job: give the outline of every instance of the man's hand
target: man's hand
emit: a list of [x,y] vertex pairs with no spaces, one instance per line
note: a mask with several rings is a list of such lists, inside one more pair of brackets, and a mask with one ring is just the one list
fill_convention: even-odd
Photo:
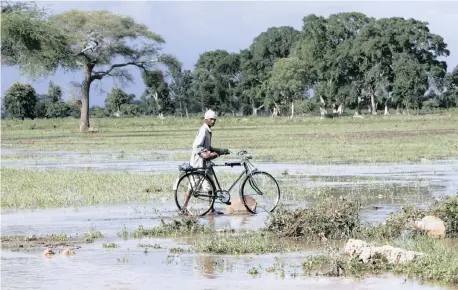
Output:
[[230,154],[230,153],[229,149],[217,148],[213,148],[214,152],[215,152],[219,155],[226,155]]
[[229,155],[230,153],[229,149],[222,149],[221,154],[222,155]]
[[207,160],[211,160],[217,158],[219,156],[216,152],[204,151],[206,152],[201,152],[200,155],[203,159]]

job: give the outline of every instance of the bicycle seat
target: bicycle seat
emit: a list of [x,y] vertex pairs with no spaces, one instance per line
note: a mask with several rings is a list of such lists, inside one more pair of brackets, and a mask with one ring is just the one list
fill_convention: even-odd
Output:
[[225,162],[226,167],[227,166],[232,166],[230,167],[236,166],[240,166],[242,165],[241,162]]
[[188,172],[193,170],[193,167],[188,163],[184,163],[178,166],[179,171]]

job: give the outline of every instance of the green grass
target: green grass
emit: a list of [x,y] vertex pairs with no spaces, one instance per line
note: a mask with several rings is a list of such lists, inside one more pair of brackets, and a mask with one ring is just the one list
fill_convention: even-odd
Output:
[[[214,146],[234,149],[246,149],[255,154],[258,160],[267,160],[283,162],[303,162],[327,164],[332,163],[358,163],[419,161],[423,158],[430,159],[453,157],[458,156],[458,113],[440,115],[402,116],[397,115],[368,117],[364,119],[356,119],[349,117],[321,120],[315,117],[291,119],[282,118],[252,117],[243,118],[231,117],[220,117],[214,129],[213,140]],[[83,152],[113,150],[190,150],[196,133],[203,121],[198,118],[168,118],[162,121],[151,117],[117,119],[92,119],[92,125],[100,130],[96,133],[78,133],[78,120],[72,119],[19,121],[15,120],[2,121],[2,148],[8,148],[34,150],[83,151]],[[177,152],[170,159],[187,160],[189,155]]]
[[[174,201],[173,184],[178,176],[178,172],[163,174],[140,174],[124,172],[101,172],[90,170],[53,170],[39,171],[31,169],[16,169],[1,167],[1,208],[6,209],[25,209],[48,208],[77,207],[96,205],[136,203],[144,204],[150,202],[156,197],[164,197]],[[218,173],[218,179],[223,187],[227,187],[239,176],[234,173]],[[238,187],[232,193],[233,197],[238,195]]]
[[[133,203],[144,204],[150,202],[156,197],[164,197],[173,201],[173,183],[178,176],[178,172],[163,174],[139,174],[124,172],[100,172],[92,170],[53,170],[39,171],[31,169],[16,169],[1,167],[1,173],[2,181],[0,186],[2,194],[1,205],[2,209],[25,209],[75,207],[98,205]],[[363,205],[382,202],[390,203],[421,202],[430,200],[430,193],[431,189],[428,185],[417,182],[411,185],[405,184],[360,184],[356,183],[349,186],[333,186],[331,181],[327,184],[317,187],[306,187],[304,181],[292,176],[285,176],[278,174],[274,174],[278,181],[282,194],[281,201],[285,203],[296,203],[306,200],[310,202],[324,198],[344,196],[359,199]],[[234,172],[217,172],[218,179],[222,187],[227,189],[238,176],[238,172],[234,168]],[[240,182],[231,191],[232,198],[238,197]]]
[[259,254],[278,252],[293,251],[299,248],[290,245],[279,239],[278,236],[263,232],[249,232],[247,233],[240,233],[235,235],[231,234],[205,235],[199,235],[194,242],[194,248],[199,252],[209,252],[217,254],[229,254],[233,255],[254,253]]
[[75,207],[104,204],[145,203],[151,201],[153,197],[160,195],[171,195],[173,182],[177,178],[178,174],[137,174],[121,172],[117,173],[103,173],[90,170],[60,170],[38,171],[26,169],[13,169],[1,167],[1,174],[2,179],[1,186],[1,208],[20,209],[60,207]]

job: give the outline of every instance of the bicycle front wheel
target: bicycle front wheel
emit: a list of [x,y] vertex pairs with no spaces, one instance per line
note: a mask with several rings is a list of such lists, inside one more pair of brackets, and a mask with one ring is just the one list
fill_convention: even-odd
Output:
[[[277,206],[280,200],[280,189],[278,184],[274,177],[267,172],[257,171],[246,177],[242,184],[241,189],[241,198],[247,210],[252,213],[256,213],[262,210],[269,212],[273,212]],[[255,202],[255,207],[253,204],[253,199]]]
[[178,178],[174,186],[174,192],[176,204],[179,210],[184,213],[196,216],[202,216],[208,213],[212,207],[215,201],[213,196],[215,192],[215,186],[212,180],[204,174],[199,172],[189,172]]

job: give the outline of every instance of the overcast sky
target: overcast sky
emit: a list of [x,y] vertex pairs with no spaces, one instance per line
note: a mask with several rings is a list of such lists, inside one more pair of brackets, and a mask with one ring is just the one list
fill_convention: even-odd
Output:
[[[413,18],[428,22],[431,32],[443,36],[452,54],[446,59],[450,72],[458,63],[458,1],[382,1],[351,2],[347,1],[229,1],[116,1],[39,1],[38,3],[57,13],[72,9],[100,10],[106,9],[115,13],[131,16],[138,22],[146,25],[153,31],[163,36],[167,42],[162,51],[173,54],[183,62],[186,69],[192,69],[200,54],[208,50],[224,49],[230,52],[236,52],[249,46],[255,37],[272,26],[292,26],[300,31],[302,24],[302,18],[309,14],[328,16],[335,13],[357,11],[376,18],[395,17]],[[54,77],[39,81],[33,82],[22,76],[17,68],[1,66],[1,86],[2,94],[14,81],[30,82],[39,93],[46,93],[50,79],[64,88],[64,94],[68,94],[69,82],[82,80],[82,73],[68,74],[57,73]],[[103,105],[106,94],[113,85],[113,80],[106,78],[99,82],[95,82],[92,87],[90,105]],[[126,92],[140,96],[144,88],[140,75],[136,70],[132,70],[136,82],[124,88]]]

